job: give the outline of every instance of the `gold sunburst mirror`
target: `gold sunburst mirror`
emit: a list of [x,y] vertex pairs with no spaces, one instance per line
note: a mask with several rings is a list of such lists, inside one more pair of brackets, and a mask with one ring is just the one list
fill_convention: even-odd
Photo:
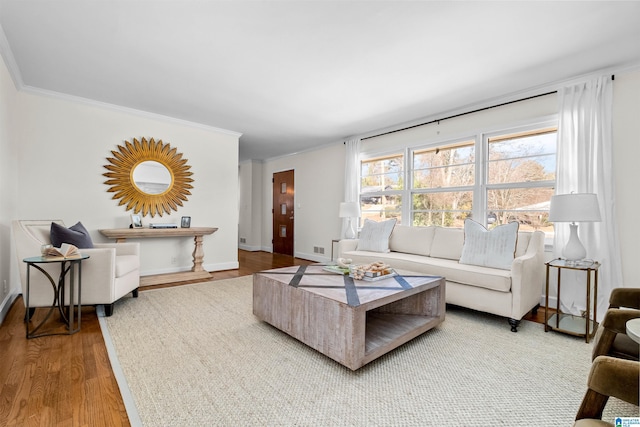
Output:
[[119,206],[126,205],[126,210],[132,210],[136,214],[149,215],[153,217],[157,214],[162,215],[178,209],[191,193],[193,178],[187,160],[182,158],[182,153],[177,153],[177,148],[171,148],[169,143],[165,144],[160,140],[156,141],[152,138],[148,141],[144,138],[140,141],[134,138],[132,143],[126,140],[124,146],[118,145],[118,151],[112,150],[113,157],[107,157],[109,164],[103,166],[109,171],[102,175],[109,179],[103,183],[110,186],[108,192],[114,193],[112,199],[120,199]]

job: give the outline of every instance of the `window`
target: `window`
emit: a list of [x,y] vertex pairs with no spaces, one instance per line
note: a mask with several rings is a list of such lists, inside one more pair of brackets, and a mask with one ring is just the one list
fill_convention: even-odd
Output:
[[488,155],[487,174],[486,209],[494,218],[494,224],[504,224],[511,221],[519,221],[521,230],[542,230],[548,232],[554,232],[548,221],[549,203],[554,191],[555,183],[557,133],[555,127],[533,131],[486,137]]
[[[407,148],[401,153],[361,160],[361,191],[360,196],[362,219],[382,220],[395,217],[401,222],[415,226],[438,225],[448,227],[462,227],[466,218],[473,218],[490,228],[513,221],[519,221],[521,231],[541,230],[546,232],[548,238],[553,236],[553,227],[548,221],[549,203],[555,187],[556,151],[557,129],[551,121],[543,125],[537,125],[488,134],[481,133],[460,139],[416,148]],[[403,199],[410,202],[402,204]]]
[[360,186],[361,220],[369,219],[377,221],[393,218],[397,218],[399,224],[402,219],[402,191],[404,187],[404,154],[394,154],[388,156],[373,158],[361,162],[361,181]]
[[412,170],[412,223],[417,226],[434,225],[459,227],[472,212],[473,192],[475,181],[475,141],[469,140],[460,143],[412,152],[413,163]]

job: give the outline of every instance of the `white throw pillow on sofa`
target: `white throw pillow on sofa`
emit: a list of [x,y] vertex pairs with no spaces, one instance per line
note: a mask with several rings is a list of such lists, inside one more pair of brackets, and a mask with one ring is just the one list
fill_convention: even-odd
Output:
[[487,230],[484,226],[472,220],[466,219],[464,225],[464,243],[459,263],[509,270],[514,259],[518,234],[519,222],[511,222],[507,224],[498,226],[491,230]]
[[361,251],[381,252],[386,253],[390,252],[389,245],[390,237],[396,223],[396,218],[378,222],[366,219],[360,234],[358,244],[356,250]]

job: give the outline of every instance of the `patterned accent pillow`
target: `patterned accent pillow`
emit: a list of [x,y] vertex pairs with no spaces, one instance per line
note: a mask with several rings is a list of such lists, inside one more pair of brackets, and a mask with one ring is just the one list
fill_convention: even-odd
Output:
[[358,243],[357,250],[362,251],[380,252],[385,253],[390,252],[389,245],[390,236],[396,224],[396,218],[378,222],[366,219],[360,234]]
[[507,224],[498,226],[490,231],[480,224],[472,220],[466,219],[464,225],[464,242],[459,263],[509,270],[514,259],[518,234],[519,222],[511,222]]
[[79,222],[68,228],[54,222],[51,223],[50,236],[51,244],[55,247],[60,247],[62,243],[66,243],[71,244],[81,249],[84,248],[94,248],[93,243],[89,233],[83,225]]

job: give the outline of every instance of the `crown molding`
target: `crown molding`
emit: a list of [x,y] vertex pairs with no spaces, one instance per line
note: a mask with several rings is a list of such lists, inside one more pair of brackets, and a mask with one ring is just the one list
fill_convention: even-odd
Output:
[[4,30],[0,24],[0,54],[4,60],[5,64],[14,83],[15,87],[18,91],[22,89],[23,85],[21,74],[16,62],[11,48],[6,37]]
[[73,102],[99,108],[155,120],[196,128],[203,130],[216,132],[240,138],[243,133],[215,127],[159,114],[117,105],[76,96],[29,86],[24,84],[21,91],[41,96]]

